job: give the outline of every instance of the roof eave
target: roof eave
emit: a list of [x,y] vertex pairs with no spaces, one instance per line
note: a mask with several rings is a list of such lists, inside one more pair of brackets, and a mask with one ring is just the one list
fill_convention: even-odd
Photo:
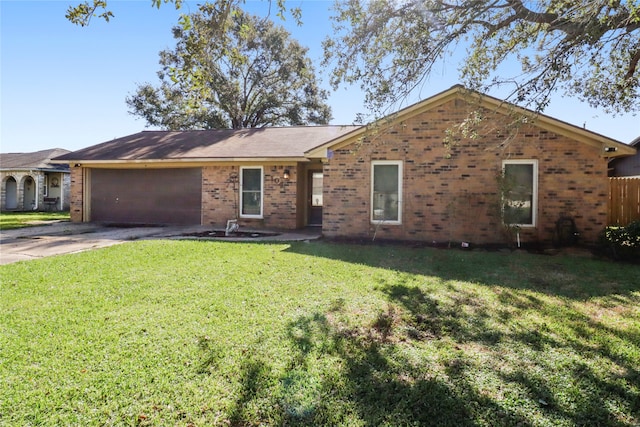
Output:
[[589,130],[580,128],[576,126],[541,113],[536,113],[532,111],[489,96],[471,92],[471,94],[479,99],[480,105],[498,112],[514,112],[533,117],[532,124],[544,129],[600,149],[601,153],[601,157],[611,158],[616,157],[622,157],[635,154],[636,150],[623,142],[602,135]]
[[175,159],[126,159],[104,160],[79,159],[59,160],[55,162],[68,164],[75,167],[103,166],[116,165],[154,165],[159,166],[181,164],[187,166],[199,164],[216,163],[276,163],[309,162],[308,158],[300,156],[294,156],[290,157],[215,157]]
[[69,173],[68,169],[47,168],[33,167],[17,167],[13,168],[9,167],[4,167],[6,168],[0,168],[0,172],[21,171],[33,171],[48,172],[52,172]]

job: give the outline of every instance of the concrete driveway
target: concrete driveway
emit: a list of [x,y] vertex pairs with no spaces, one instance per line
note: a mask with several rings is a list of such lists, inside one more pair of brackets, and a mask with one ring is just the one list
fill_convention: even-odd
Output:
[[188,231],[187,227],[130,227],[126,228],[108,227],[96,224],[61,222],[47,225],[30,227],[12,230],[0,231],[0,264],[6,264],[19,261],[36,259],[54,255],[67,254],[105,247],[142,238],[169,237],[179,235]]
[[[170,238],[188,238],[185,234],[210,230],[212,227],[200,226],[133,227],[116,227],[87,223],[72,223],[64,221],[45,225],[9,230],[0,230],[0,265],[27,260],[31,260],[56,255],[67,254],[105,247],[134,240],[143,239]],[[224,238],[228,241],[290,241],[311,240],[319,238],[321,234],[319,230],[301,231],[286,232],[273,236],[255,239],[239,238]]]

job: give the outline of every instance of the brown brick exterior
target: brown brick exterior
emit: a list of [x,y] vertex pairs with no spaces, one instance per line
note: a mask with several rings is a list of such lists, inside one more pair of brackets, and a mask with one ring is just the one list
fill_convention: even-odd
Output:
[[[522,243],[550,244],[554,239],[557,220],[564,215],[574,218],[582,243],[593,243],[606,224],[607,208],[607,163],[598,148],[545,130],[532,125],[521,125],[511,140],[505,144],[509,132],[496,116],[481,125],[483,130],[479,138],[463,138],[449,148],[443,144],[446,129],[467,117],[469,105],[460,100],[452,100],[442,105],[392,125],[351,144],[334,151],[324,166],[324,205],[323,234],[328,237],[350,237],[372,239],[375,233],[376,239],[416,240],[430,242],[470,242],[474,244],[504,244],[508,238],[501,221],[498,177],[505,159],[536,159],[538,163],[538,203],[536,227],[520,229]],[[402,190],[403,196],[402,225],[383,224],[377,226],[371,223],[371,162],[377,160],[401,160],[403,164]]]
[[83,180],[84,174],[84,169],[80,167],[72,167],[70,169],[71,175],[70,208],[70,218],[72,222],[82,222],[88,220],[83,217],[83,202],[84,184]]
[[[519,229],[520,241],[525,244],[551,244],[556,237],[556,224],[561,217],[574,219],[582,243],[595,243],[599,232],[606,226],[608,193],[607,166],[604,148],[610,146],[626,155],[628,151],[623,144],[544,116],[516,127],[507,126],[511,118],[504,115],[512,110],[496,100],[470,104],[460,88],[453,88],[378,122],[376,127],[360,130],[336,139],[307,151],[308,161],[270,160],[262,164],[264,175],[263,218],[239,218],[239,183],[240,163],[231,164],[198,162],[188,167],[202,167],[201,224],[223,229],[228,219],[237,219],[242,228],[295,229],[307,225],[309,172],[319,170],[321,158],[324,177],[323,235],[333,238],[387,239],[444,243],[499,244],[514,244],[513,230],[503,226],[500,210],[501,198],[498,180],[504,160],[533,160],[537,162],[538,181],[536,225]],[[371,222],[371,173],[372,161],[402,161],[402,212],[400,224]],[[73,222],[90,221],[91,206],[83,205],[84,187],[90,185],[91,174],[79,167],[71,167],[71,217]],[[444,141],[448,131],[468,118],[471,111],[478,111],[479,105],[498,111],[483,110],[484,119],[477,126],[477,138],[458,133],[455,143],[445,146]],[[326,148],[331,148],[329,158],[323,159]],[[283,180],[284,170],[289,170],[290,178]],[[170,167],[168,163],[151,167]],[[257,161],[245,165],[259,165]],[[147,167],[141,163],[134,167]]]
[[[294,229],[303,225],[300,217],[303,213],[299,206],[305,207],[297,198],[298,178],[298,169],[302,170],[296,163],[277,165],[254,165],[263,167],[264,179],[263,219],[239,218],[239,178],[240,165],[215,165],[202,167],[202,225],[211,225],[216,228],[225,228],[228,219],[238,219],[239,226],[250,228],[283,229]],[[84,168],[72,167],[71,174],[70,213],[72,222],[90,221],[90,218],[84,218],[83,200],[84,190]],[[289,170],[290,177],[287,181],[283,179],[284,170]]]
[[[263,219],[239,218],[239,180],[240,166],[208,166],[202,168],[203,184],[203,194],[202,201],[203,219],[202,224],[217,227],[225,227],[228,219],[237,219],[240,227],[274,229],[297,229],[298,214],[296,194],[298,174],[296,164],[286,165],[262,165],[264,174],[263,189],[264,197]],[[287,181],[283,179],[284,170],[289,170],[290,177]]]

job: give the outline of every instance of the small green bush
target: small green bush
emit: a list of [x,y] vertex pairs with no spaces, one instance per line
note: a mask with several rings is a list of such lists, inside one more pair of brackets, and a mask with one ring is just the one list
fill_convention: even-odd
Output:
[[640,262],[640,221],[635,221],[624,227],[608,227],[604,229],[600,235],[600,242],[609,255],[616,259],[635,260]]

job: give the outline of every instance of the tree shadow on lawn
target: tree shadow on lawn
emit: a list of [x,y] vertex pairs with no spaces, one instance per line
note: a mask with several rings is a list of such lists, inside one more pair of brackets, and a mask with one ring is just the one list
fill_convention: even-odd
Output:
[[[496,306],[489,310],[478,302],[478,295],[472,290],[456,289],[460,296],[451,301],[436,300],[419,288],[392,284],[383,289],[391,304],[397,304],[403,311],[403,329],[420,331],[409,335],[420,339],[443,336],[454,340],[456,347],[469,355],[469,349],[489,357],[485,361],[496,366],[496,372],[504,388],[515,387],[525,391],[524,401],[529,399],[529,404],[538,404],[538,410],[549,420],[568,420],[573,425],[601,425],[624,426],[637,425],[640,420],[640,331],[633,328],[617,329],[598,321],[574,308],[571,304],[554,305],[535,299],[524,299],[514,291],[503,291]],[[526,318],[531,313],[539,313],[541,318],[529,322]]]
[[330,259],[411,274],[433,277],[444,283],[450,281],[467,281],[477,284],[527,290],[584,301],[593,297],[608,296],[624,298],[634,291],[640,291],[640,267],[633,265],[575,256],[555,256],[505,252],[479,252],[456,249],[439,249],[424,247],[414,247],[397,244],[363,245],[329,242],[318,242],[308,243],[294,242],[287,248],[286,252]]
[[[396,271],[373,278],[366,288],[387,306],[377,312],[359,308],[356,302],[341,298],[327,302],[327,308],[306,312],[289,322],[279,345],[282,359],[276,362],[268,356],[274,352],[258,343],[249,351],[243,351],[232,378],[237,384],[227,422],[231,425],[398,425],[474,426],[590,425],[631,427],[640,424],[640,331],[635,328],[638,323],[639,283],[622,282],[631,270],[617,277],[615,270],[624,266],[597,262],[584,273],[586,281],[594,276],[614,277],[598,287],[596,280],[582,290],[570,259],[537,256],[535,260],[524,259],[533,255],[461,252],[399,247],[364,247],[349,245],[295,243],[285,251]],[[231,350],[208,349],[203,353],[204,371]]]
[[[489,421],[494,425],[531,425],[524,417],[496,405],[491,399],[481,395],[468,383],[463,374],[464,367],[451,365],[449,375],[440,372],[430,371],[429,366],[419,365],[404,354],[391,339],[394,326],[389,325],[384,316],[377,318],[370,327],[349,327],[341,325],[330,312],[326,315],[316,314],[311,317],[300,317],[289,325],[289,339],[298,353],[292,362],[289,372],[299,372],[295,375],[304,379],[322,358],[333,360],[340,369],[338,373],[326,376],[315,374],[320,383],[316,390],[315,406],[301,417],[299,412],[287,411],[286,425],[315,425],[356,424],[368,426],[397,425],[473,426]],[[479,407],[489,415],[488,419],[475,411]]]
[[[259,350],[243,352],[240,371],[236,375],[240,384],[229,419],[229,425],[240,426],[264,423],[271,425],[352,425],[375,426],[383,425],[492,426],[572,425],[633,426],[640,422],[640,372],[633,356],[609,349],[597,337],[569,340],[552,327],[548,330],[496,328],[495,323],[501,319],[471,302],[471,295],[462,295],[461,300],[444,303],[431,297],[418,288],[391,284],[379,290],[387,296],[388,307],[364,323],[354,325],[348,302],[339,298],[327,310],[299,316],[288,323],[282,345],[286,347],[286,369],[276,369],[274,361],[262,356]],[[578,331],[585,320],[574,316],[563,325],[571,331]],[[593,324],[589,326],[596,337],[614,331]]]
[[[266,425],[307,426],[359,425],[364,426],[432,425],[443,426],[474,426],[482,424],[482,418],[471,409],[477,405],[488,414],[492,425],[517,425],[526,427],[533,425],[523,417],[500,407],[467,385],[460,367],[455,367],[456,385],[425,370],[413,367],[411,361],[395,352],[393,346],[385,342],[377,332],[343,329],[332,324],[325,315],[317,313],[308,317],[303,316],[288,324],[288,343],[294,352],[285,372],[279,375],[274,372],[272,362],[255,353],[246,353],[237,376],[240,388],[224,423],[233,426]],[[327,364],[333,368],[322,369]]]

